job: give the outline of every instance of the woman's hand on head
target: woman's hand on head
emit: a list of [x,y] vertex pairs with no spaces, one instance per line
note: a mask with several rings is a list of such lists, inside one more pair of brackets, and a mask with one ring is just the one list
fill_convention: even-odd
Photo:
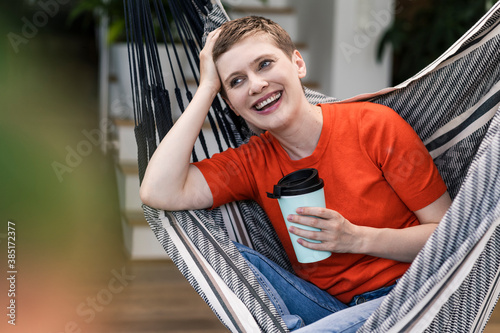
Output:
[[292,214],[288,216],[288,221],[295,223],[320,229],[322,231],[310,231],[301,229],[297,227],[291,226],[288,230],[297,236],[318,241],[322,243],[313,243],[301,238],[297,241],[305,247],[317,250],[328,251],[336,253],[360,253],[360,245],[358,234],[360,227],[353,224],[336,211],[330,209],[318,207],[302,207],[297,209],[297,214]]
[[212,53],[214,44],[218,37],[221,30],[217,29],[209,33],[207,37],[206,42],[204,47],[200,53],[200,87],[205,87],[212,90],[215,94],[219,92],[221,88],[221,84],[217,69],[213,59]]

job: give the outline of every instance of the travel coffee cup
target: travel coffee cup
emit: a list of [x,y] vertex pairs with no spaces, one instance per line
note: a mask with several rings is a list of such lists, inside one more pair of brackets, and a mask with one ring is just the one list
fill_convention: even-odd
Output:
[[[267,193],[268,197],[277,199],[285,222],[288,229],[291,226],[307,230],[320,231],[319,229],[294,223],[287,220],[287,216],[291,214],[296,214],[297,207],[325,207],[324,186],[323,180],[319,178],[318,171],[312,168],[301,169],[284,176],[273,189],[273,193]],[[297,241],[300,237],[291,233],[289,233],[296,256],[300,263],[310,263],[319,261],[328,258],[332,252],[312,250],[301,245]],[[321,242],[304,238],[309,241],[319,243]]]

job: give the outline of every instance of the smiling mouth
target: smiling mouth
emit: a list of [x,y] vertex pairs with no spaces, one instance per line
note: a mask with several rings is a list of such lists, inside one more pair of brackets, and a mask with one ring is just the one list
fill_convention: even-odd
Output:
[[283,93],[279,92],[278,93],[257,104],[254,106],[257,111],[261,111],[267,107],[268,107],[276,103],[280,98],[282,94]]

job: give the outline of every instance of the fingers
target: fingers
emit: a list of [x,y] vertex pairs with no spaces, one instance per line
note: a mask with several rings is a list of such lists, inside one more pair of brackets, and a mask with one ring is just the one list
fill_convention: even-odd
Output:
[[205,48],[213,48],[213,45],[220,33],[220,28],[217,28],[209,33],[207,36],[204,49]]
[[212,51],[213,47],[221,30],[217,29],[208,34],[205,44],[203,48],[200,53],[200,57],[204,56],[206,57],[210,57],[211,59]]
[[314,217],[310,216],[293,215],[289,215],[287,218],[288,221],[302,225],[310,227],[319,229],[323,229],[325,221],[319,218]]
[[297,214],[302,215],[313,216],[324,219],[340,219],[344,217],[341,214],[336,211],[327,208],[321,207],[300,207],[296,209]]
[[[297,214],[290,214],[287,218],[288,221],[304,226],[320,229],[318,230],[307,230],[298,226],[290,226],[288,231],[300,237],[298,243],[306,247],[317,250],[339,251],[343,252],[344,247],[342,244],[342,239],[344,234],[345,220],[343,216],[339,213],[329,209],[318,207],[301,207],[296,210]],[[313,243],[317,241],[322,243]],[[314,241],[309,242],[308,240]]]
[[[326,208],[316,207],[301,207],[296,210],[297,214],[291,214],[287,217],[288,221],[293,222],[312,227],[323,229],[327,223],[331,225],[331,222],[342,222],[344,218],[341,214],[335,211]],[[326,221],[330,221],[329,223]]]
[[300,237],[306,238],[312,240],[318,241],[322,241],[321,236],[322,238],[322,232],[318,231],[312,231],[301,228],[300,227],[290,226],[289,231],[294,234]]
[[[328,228],[326,227],[331,227],[331,220],[330,222],[321,218],[310,216],[306,216],[290,214],[287,218],[288,221],[298,224],[299,226],[290,226],[289,231],[297,236],[319,241],[322,234],[322,230]],[[310,227],[316,229],[310,230],[306,228],[302,228],[301,226]],[[330,226],[327,225],[330,224]]]
[[297,242],[304,247],[309,248],[314,250],[325,251],[332,251],[331,243],[328,239],[326,233],[322,231],[311,231],[307,230],[297,227],[291,226],[289,229],[290,232],[298,236]]
[[212,53],[213,48],[216,40],[220,33],[219,28],[209,33],[204,47],[200,53],[200,86],[207,87],[212,91],[212,89],[214,93],[218,93],[221,87],[221,84],[217,69],[213,60]]

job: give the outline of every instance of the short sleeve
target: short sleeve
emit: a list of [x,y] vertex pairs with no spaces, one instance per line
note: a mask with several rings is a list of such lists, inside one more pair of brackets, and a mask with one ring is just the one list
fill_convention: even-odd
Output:
[[215,154],[210,158],[199,162],[193,163],[202,173],[208,184],[212,193],[214,203],[211,209],[233,201],[255,199],[255,184],[253,168],[254,168],[254,163],[257,158],[256,154],[263,150],[259,146],[258,138],[252,138],[249,143],[243,145],[235,149],[230,148],[221,153]]
[[372,161],[377,164],[387,181],[410,210],[415,211],[423,208],[435,201],[446,191],[446,186],[435,165],[427,149],[411,126],[393,110],[385,106],[372,103],[367,103],[360,115],[359,123],[361,146],[366,148],[366,152]]

